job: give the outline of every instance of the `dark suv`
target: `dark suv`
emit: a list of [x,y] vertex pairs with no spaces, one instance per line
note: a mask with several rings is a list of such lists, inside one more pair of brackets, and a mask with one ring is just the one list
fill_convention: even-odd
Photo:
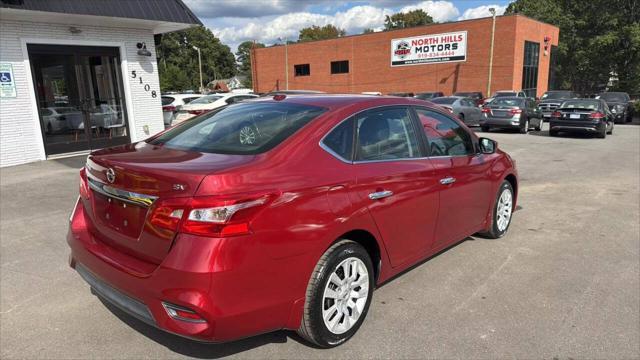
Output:
[[604,92],[595,98],[604,100],[607,104],[614,117],[614,122],[619,123],[630,122],[632,119],[632,109],[630,97],[627,93],[623,92]]
[[562,103],[566,100],[571,99],[579,98],[578,94],[572,91],[566,90],[556,90],[554,91],[548,91],[543,94],[540,98],[538,105],[539,110],[541,110],[544,118],[548,119],[551,118],[552,114],[559,106]]

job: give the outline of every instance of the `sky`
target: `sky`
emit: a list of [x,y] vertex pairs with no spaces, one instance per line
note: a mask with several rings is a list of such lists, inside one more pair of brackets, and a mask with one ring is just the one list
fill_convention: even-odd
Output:
[[455,21],[490,16],[489,8],[494,7],[499,16],[503,13],[510,1],[506,0],[363,0],[348,1],[327,0],[183,0],[207,27],[225,44],[235,52],[239,43],[248,40],[269,44],[277,43],[285,39],[296,41],[300,29],[314,25],[322,26],[332,24],[345,30],[348,35],[361,33],[365,28],[371,28],[377,31],[383,29],[385,15],[389,15],[400,11],[404,12],[417,9],[423,9],[437,22]]

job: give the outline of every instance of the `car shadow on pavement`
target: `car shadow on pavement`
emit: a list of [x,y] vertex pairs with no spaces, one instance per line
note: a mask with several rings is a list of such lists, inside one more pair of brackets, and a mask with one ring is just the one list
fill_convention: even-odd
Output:
[[232,355],[256,348],[271,343],[285,343],[290,339],[297,342],[302,343],[306,346],[310,346],[297,336],[295,332],[291,331],[281,330],[263,334],[231,342],[221,343],[211,343],[199,342],[168,333],[147,324],[126,313],[117,307],[99,297],[98,298],[104,306],[114,315],[137,332],[179,354],[191,357],[203,359],[215,359]]
[[71,168],[75,168],[80,169],[85,165],[87,157],[87,155],[83,155],[79,156],[76,156],[49,160],[55,163],[63,165]]

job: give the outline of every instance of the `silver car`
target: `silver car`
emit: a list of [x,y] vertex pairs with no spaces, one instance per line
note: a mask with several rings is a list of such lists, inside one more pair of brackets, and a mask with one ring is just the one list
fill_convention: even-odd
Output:
[[456,116],[468,126],[478,126],[482,116],[482,111],[475,103],[473,99],[465,97],[450,96],[448,97],[441,97],[430,100],[432,103],[437,104],[444,108]]
[[543,124],[543,116],[542,112],[536,105],[534,100],[530,98],[512,97],[498,97],[488,105],[485,105],[482,110],[483,116],[480,125],[483,131],[488,131],[492,128],[512,129],[516,129],[525,135],[532,127],[537,131],[542,130]]

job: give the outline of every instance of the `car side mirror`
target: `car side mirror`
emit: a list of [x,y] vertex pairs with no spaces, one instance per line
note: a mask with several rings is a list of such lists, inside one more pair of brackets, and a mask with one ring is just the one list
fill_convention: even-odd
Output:
[[497,142],[493,140],[486,138],[480,138],[479,140],[479,144],[481,152],[481,153],[486,154],[492,154],[496,152],[497,146]]

